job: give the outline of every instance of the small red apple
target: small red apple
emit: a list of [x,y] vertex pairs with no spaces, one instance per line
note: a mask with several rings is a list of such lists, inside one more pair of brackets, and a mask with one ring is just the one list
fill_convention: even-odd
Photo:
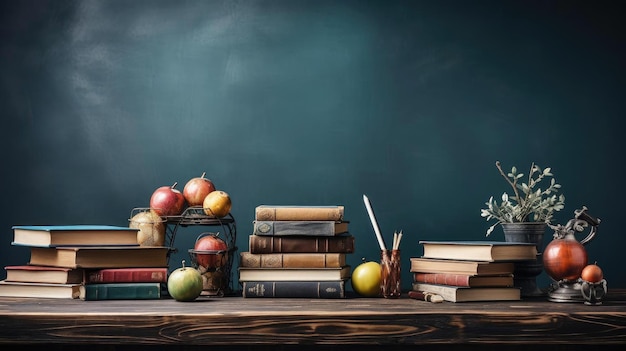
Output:
[[213,182],[205,177],[206,172],[203,172],[201,176],[190,179],[185,185],[183,190],[183,194],[189,206],[197,206],[202,205],[205,198],[209,193],[216,190]]
[[601,268],[595,263],[594,264],[590,264],[584,267],[581,274],[581,278],[585,281],[592,283],[597,283],[603,280],[603,272]]
[[182,193],[177,189],[175,189],[177,182],[176,182],[171,186],[163,186],[156,189],[153,193],[150,200],[150,208],[154,210],[159,216],[173,216],[181,214],[185,206],[185,199]]
[[204,200],[203,205],[204,211],[206,215],[212,217],[221,218],[225,216],[230,212],[232,205],[231,199],[228,193],[220,190],[215,190],[207,195]]
[[212,268],[221,267],[225,265],[228,259],[228,246],[226,242],[215,234],[211,233],[207,233],[196,241],[194,248],[196,252],[196,260],[199,266],[206,268]]

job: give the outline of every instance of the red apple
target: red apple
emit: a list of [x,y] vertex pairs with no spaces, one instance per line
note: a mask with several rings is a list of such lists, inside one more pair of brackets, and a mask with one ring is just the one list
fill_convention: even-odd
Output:
[[196,260],[198,265],[207,268],[215,268],[224,266],[228,259],[228,246],[226,242],[215,234],[211,233],[208,233],[197,240],[194,247],[194,251],[196,252]]
[[176,182],[171,186],[163,186],[156,189],[153,193],[150,200],[150,208],[154,210],[159,216],[173,216],[181,214],[185,206],[185,199],[183,195],[179,190],[175,189],[177,182]]
[[203,286],[203,282],[202,277],[199,271],[192,267],[186,267],[184,259],[182,261],[182,267],[175,270],[169,275],[167,282],[167,289],[171,297],[178,301],[184,302],[193,301],[202,294]]
[[204,211],[207,216],[219,218],[226,216],[230,212],[232,204],[229,194],[223,191],[219,190],[215,190],[207,195],[204,200],[203,205]]
[[213,182],[205,177],[205,171],[200,177],[196,177],[189,180],[185,185],[183,190],[183,194],[189,206],[197,206],[202,205],[205,198],[209,193],[216,190]]
[[586,281],[592,283],[597,283],[603,280],[603,272],[601,268],[595,263],[594,264],[590,264],[584,267],[581,274],[581,278]]

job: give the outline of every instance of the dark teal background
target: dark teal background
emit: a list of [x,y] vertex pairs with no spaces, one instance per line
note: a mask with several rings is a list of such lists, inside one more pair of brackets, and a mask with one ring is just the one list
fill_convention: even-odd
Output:
[[[159,186],[185,182],[203,172],[233,198],[232,212],[237,221],[239,251],[247,250],[255,207],[260,204],[343,204],[356,242],[356,252],[349,261],[355,267],[362,257],[379,261],[378,246],[361,198],[364,193],[371,199],[387,242],[394,230],[402,230],[403,286],[410,287],[409,258],[422,254],[418,240],[483,239],[488,225],[479,214],[487,199],[510,190],[493,165],[497,160],[526,172],[532,161],[552,169],[566,196],[566,209],[555,216],[563,224],[583,205],[602,220],[597,237],[587,245],[589,257],[604,269],[609,287],[626,287],[623,253],[626,242],[624,230],[624,132],[625,32],[618,2],[549,1],[36,1],[1,1],[0,6],[0,135],[2,208],[0,258],[2,265],[26,263],[29,251],[11,245],[13,224],[127,224],[132,208],[147,206],[151,192]],[[175,245],[179,250],[170,268],[176,268],[203,228],[188,228],[178,234]],[[490,238],[503,241],[500,227]]]

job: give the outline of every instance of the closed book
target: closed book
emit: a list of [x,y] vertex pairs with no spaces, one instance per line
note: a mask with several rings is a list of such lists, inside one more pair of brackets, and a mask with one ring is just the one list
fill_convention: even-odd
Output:
[[310,221],[314,220],[337,221],[342,221],[344,218],[344,206],[338,205],[314,205],[310,206],[302,205],[260,205],[255,208],[255,220],[264,221]]
[[159,299],[161,296],[162,283],[102,283],[100,284],[88,284],[80,286],[80,299],[85,300],[130,300]]
[[412,289],[414,290],[432,293],[442,296],[445,301],[456,302],[487,301],[513,301],[521,299],[521,293],[519,288],[513,287],[483,287],[475,288],[441,285],[420,283],[414,282],[412,285]]
[[477,261],[455,260],[448,260],[412,257],[410,259],[410,272],[437,273],[448,273],[461,274],[484,275],[500,275],[513,274],[514,268],[514,262],[491,262]]
[[239,281],[312,281],[344,280],[350,278],[351,271],[351,267],[349,265],[339,268],[254,268],[239,267]]
[[349,232],[348,231],[348,221],[342,221],[338,222],[336,221],[253,221],[253,235],[296,236],[333,236]]
[[354,237],[346,234],[330,237],[302,236],[271,236],[249,235],[249,251],[254,254],[261,253],[354,253]]
[[338,268],[346,265],[346,254],[342,253],[280,253],[254,254],[248,251],[240,252],[240,267],[257,268]]
[[538,254],[536,246],[530,243],[500,242],[496,241],[421,241],[419,242],[423,247],[424,252],[422,257],[428,258],[449,259],[483,261],[506,261],[535,260]]
[[5,268],[7,281],[20,282],[45,283],[64,284],[78,284],[83,283],[84,277],[84,271],[81,269],[76,269],[60,267],[41,266],[31,265],[17,265],[13,266],[6,266]]
[[13,226],[13,239],[12,244],[16,245],[44,247],[69,246],[90,246],[121,245],[138,246],[137,236],[139,229],[133,229],[128,227],[124,227],[105,225],[68,225],[56,226],[34,225],[32,226]]
[[95,270],[89,270],[86,276],[86,283],[116,283],[139,282],[153,282],[166,283],[168,276],[168,268],[162,267],[134,268],[107,268]]
[[79,290],[80,284],[66,284],[44,283],[22,282],[13,282],[2,280],[0,283],[0,296],[5,297],[15,297],[38,298],[59,298],[74,299],[79,298]]
[[244,281],[242,294],[244,298],[260,298],[264,297],[277,298],[345,298],[345,280],[338,280],[336,281]]
[[505,287],[509,287],[514,285],[513,275],[493,275],[481,276],[465,274],[439,273],[424,273],[416,272],[414,275],[414,281],[416,282],[434,284],[467,287],[487,287],[492,286]]
[[30,260],[29,264],[73,268],[110,268],[133,267],[168,267],[167,256],[169,248],[165,247],[152,247],[142,246],[130,247],[124,246],[120,247],[106,246],[104,247],[62,247],[54,248],[32,247],[30,251]]

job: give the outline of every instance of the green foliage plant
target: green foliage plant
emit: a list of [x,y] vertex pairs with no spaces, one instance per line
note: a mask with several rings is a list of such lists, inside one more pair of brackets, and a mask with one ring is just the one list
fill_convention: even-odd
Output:
[[[550,225],[554,212],[562,210],[564,206],[565,198],[563,194],[558,194],[561,185],[557,183],[549,167],[542,169],[533,162],[530,168],[526,182],[523,182],[524,173],[517,173],[517,169],[514,165],[508,174],[503,171],[500,161],[496,161],[496,166],[500,173],[512,188],[513,192],[511,197],[506,191],[502,194],[500,202],[496,201],[492,195],[486,203],[487,208],[481,209],[481,215],[488,221],[497,220],[486,232],[486,236],[490,235],[498,224],[505,223],[544,222]],[[540,188],[540,183],[546,184],[549,179],[549,185],[545,189]]]

